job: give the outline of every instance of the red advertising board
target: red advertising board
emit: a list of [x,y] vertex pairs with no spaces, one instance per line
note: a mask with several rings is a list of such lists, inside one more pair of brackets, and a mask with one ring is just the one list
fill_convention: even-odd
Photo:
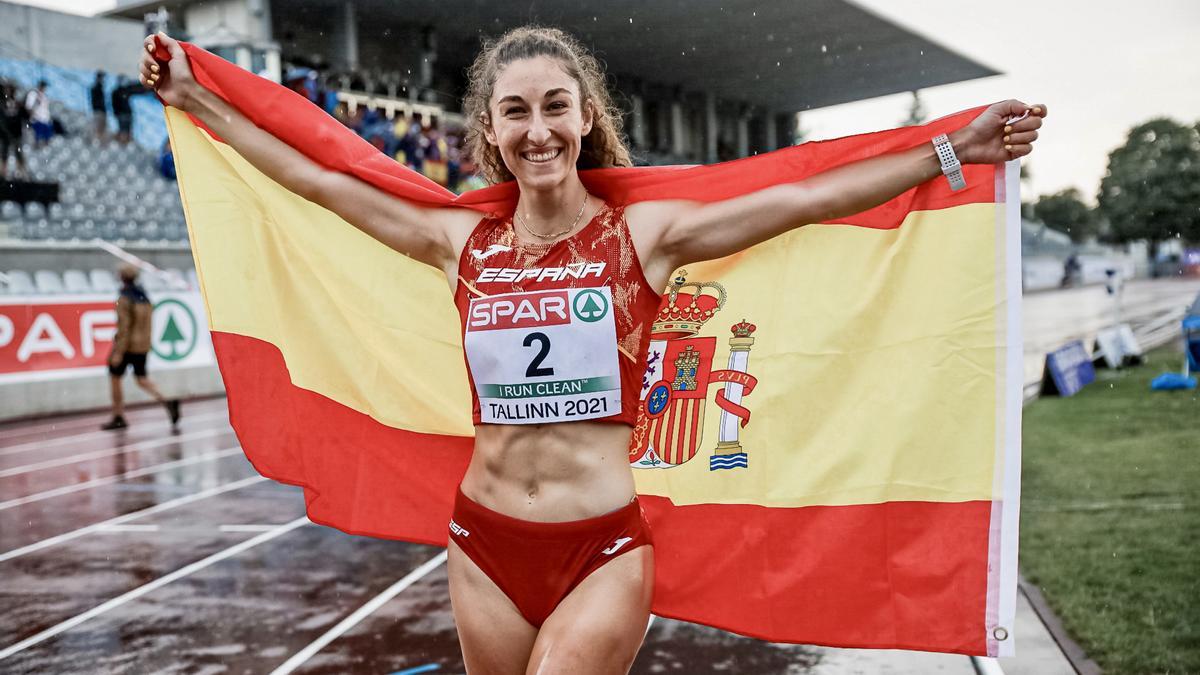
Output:
[[[95,370],[106,365],[116,330],[115,298],[92,295],[88,296],[42,296],[0,299],[0,381],[62,376],[88,369]],[[152,320],[152,343],[149,363],[155,368],[171,368],[207,365],[213,363],[212,348],[199,294],[166,292],[155,296]]]
[[50,298],[34,300],[17,304],[0,303],[0,375],[21,372],[69,369],[106,364],[116,327],[115,301],[81,301],[75,298],[57,302]]

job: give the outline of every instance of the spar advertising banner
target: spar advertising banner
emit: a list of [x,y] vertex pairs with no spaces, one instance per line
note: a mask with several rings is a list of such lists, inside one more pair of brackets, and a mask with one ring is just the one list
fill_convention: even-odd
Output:
[[[0,384],[14,382],[99,374],[104,372],[116,330],[115,296],[84,295],[0,297]],[[212,365],[215,361],[202,298],[197,292],[158,292],[150,295],[154,308],[152,319],[152,347],[147,366],[151,376],[155,370]]]

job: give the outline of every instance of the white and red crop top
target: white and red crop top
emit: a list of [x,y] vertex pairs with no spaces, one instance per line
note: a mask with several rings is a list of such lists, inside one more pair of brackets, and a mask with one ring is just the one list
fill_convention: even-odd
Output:
[[474,423],[523,424],[591,420],[636,424],[651,327],[661,303],[661,293],[648,284],[634,248],[622,208],[605,205],[578,233],[552,244],[529,244],[517,240],[511,218],[484,218],[470,235],[460,258],[455,300],[460,316],[468,370],[471,379]]

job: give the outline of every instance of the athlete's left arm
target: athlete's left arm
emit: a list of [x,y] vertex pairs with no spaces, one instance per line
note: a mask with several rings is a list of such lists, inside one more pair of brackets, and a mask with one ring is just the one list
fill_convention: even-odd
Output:
[[[885,202],[926,181],[943,175],[932,141],[920,146],[843,165],[797,182],[778,185],[726,200],[708,203],[681,201],[646,206],[662,225],[652,255],[669,267],[727,256],[805,224],[832,220],[864,211]],[[1031,107],[1014,99],[990,106],[968,125],[949,136],[961,164],[998,163],[1029,154],[1047,111],[1043,104]],[[1005,122],[1028,111],[1027,117],[1010,125]]]

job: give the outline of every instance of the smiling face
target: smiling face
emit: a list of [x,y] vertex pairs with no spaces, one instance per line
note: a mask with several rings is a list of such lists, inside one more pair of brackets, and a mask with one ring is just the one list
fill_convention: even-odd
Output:
[[506,166],[523,188],[544,189],[555,187],[575,172],[582,140],[592,129],[592,105],[581,101],[578,83],[552,58],[539,56],[511,62],[500,71],[493,88],[484,133],[489,144],[497,147]]

